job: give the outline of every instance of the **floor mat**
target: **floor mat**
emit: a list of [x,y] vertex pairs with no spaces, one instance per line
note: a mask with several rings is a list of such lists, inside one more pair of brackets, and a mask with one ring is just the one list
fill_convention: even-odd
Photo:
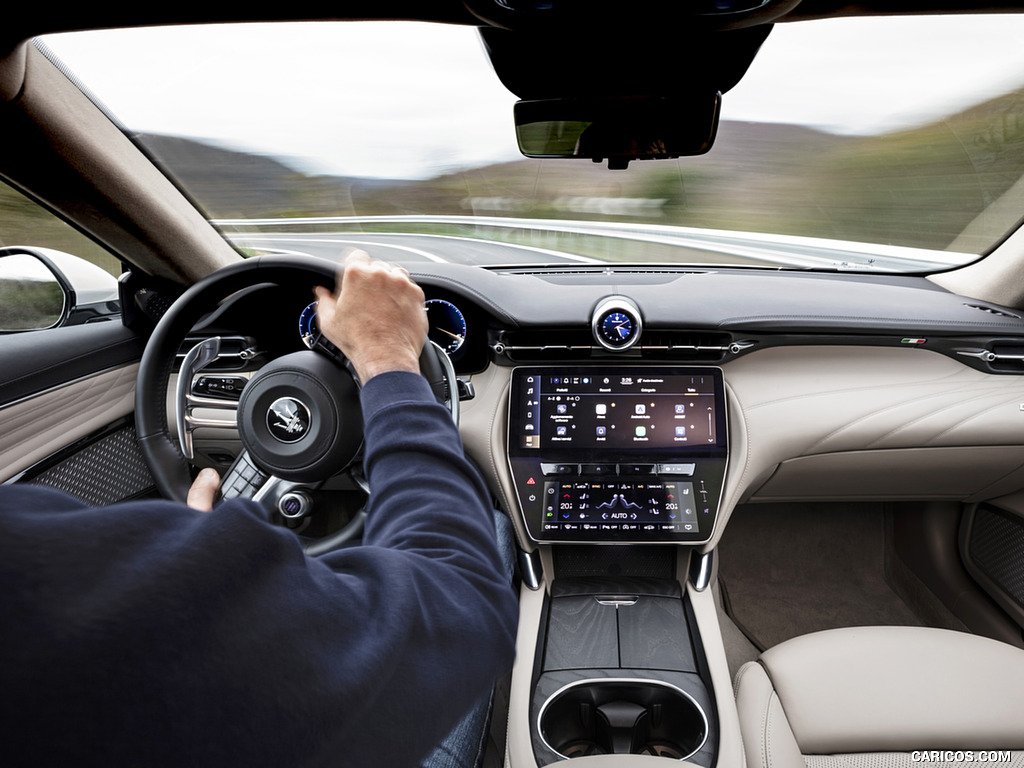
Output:
[[731,517],[719,546],[719,571],[726,607],[735,622],[762,650],[795,636],[830,628],[872,625],[923,625],[885,581],[885,514],[881,504],[822,504],[773,504],[740,506]]

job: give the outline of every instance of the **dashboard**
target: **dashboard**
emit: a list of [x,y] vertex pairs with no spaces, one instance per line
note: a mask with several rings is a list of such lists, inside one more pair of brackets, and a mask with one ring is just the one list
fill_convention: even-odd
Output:
[[[449,354],[464,384],[461,429],[465,449],[517,526],[521,545],[529,549],[544,543],[687,543],[714,547],[735,505],[751,501],[950,499],[977,501],[1024,489],[1024,322],[1015,311],[953,295],[923,278],[664,267],[483,268],[431,262],[405,264],[426,294],[431,335]],[[249,369],[308,344],[312,294],[257,285],[234,296],[195,330],[198,335],[222,334],[240,351],[231,370],[209,371],[205,386],[234,387],[222,397],[237,397]],[[196,433],[200,449],[215,463],[231,456],[231,440]]]

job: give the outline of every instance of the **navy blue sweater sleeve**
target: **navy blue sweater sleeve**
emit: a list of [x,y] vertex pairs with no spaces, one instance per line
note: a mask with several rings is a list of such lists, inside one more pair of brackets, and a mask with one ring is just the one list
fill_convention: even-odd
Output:
[[363,388],[367,473],[372,491],[363,545],[316,558],[306,557],[290,532],[266,524],[252,502],[229,500],[207,515],[169,502],[145,501],[93,509],[55,491],[19,486],[0,487],[0,611],[6,628],[0,635],[0,726],[7,765],[285,765],[414,766],[511,662],[517,611],[513,593],[500,565],[486,489],[463,455],[456,428],[417,375],[391,372],[374,378]]

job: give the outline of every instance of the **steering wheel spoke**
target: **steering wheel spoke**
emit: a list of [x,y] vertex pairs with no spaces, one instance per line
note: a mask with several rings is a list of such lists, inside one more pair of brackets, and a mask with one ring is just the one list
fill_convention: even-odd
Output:
[[[193,392],[193,382],[197,374],[220,357],[221,337],[212,337],[197,344],[185,355],[179,371],[175,396],[177,429],[180,449],[184,457],[191,462],[194,458],[193,435],[194,430],[200,427],[233,428],[237,427],[237,402],[198,395]],[[231,412],[230,418],[222,419],[198,417],[194,412],[199,409]]]

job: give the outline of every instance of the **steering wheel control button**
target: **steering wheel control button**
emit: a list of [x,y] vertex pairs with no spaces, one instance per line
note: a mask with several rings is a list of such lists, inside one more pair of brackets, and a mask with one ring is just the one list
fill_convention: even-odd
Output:
[[642,320],[638,307],[631,300],[624,297],[611,297],[600,302],[594,311],[591,322],[592,334],[600,346],[611,351],[623,351],[633,346],[639,339],[642,329]]
[[246,454],[242,453],[221,482],[221,496],[225,499],[237,497],[251,498],[257,489],[261,487],[267,478],[248,458]]
[[268,429],[271,436],[283,443],[296,443],[309,433],[312,421],[310,410],[302,401],[292,397],[282,397],[272,403],[266,415]]
[[239,376],[227,376],[203,375],[193,382],[193,394],[228,400],[238,400],[244,387],[248,382],[247,378]]

